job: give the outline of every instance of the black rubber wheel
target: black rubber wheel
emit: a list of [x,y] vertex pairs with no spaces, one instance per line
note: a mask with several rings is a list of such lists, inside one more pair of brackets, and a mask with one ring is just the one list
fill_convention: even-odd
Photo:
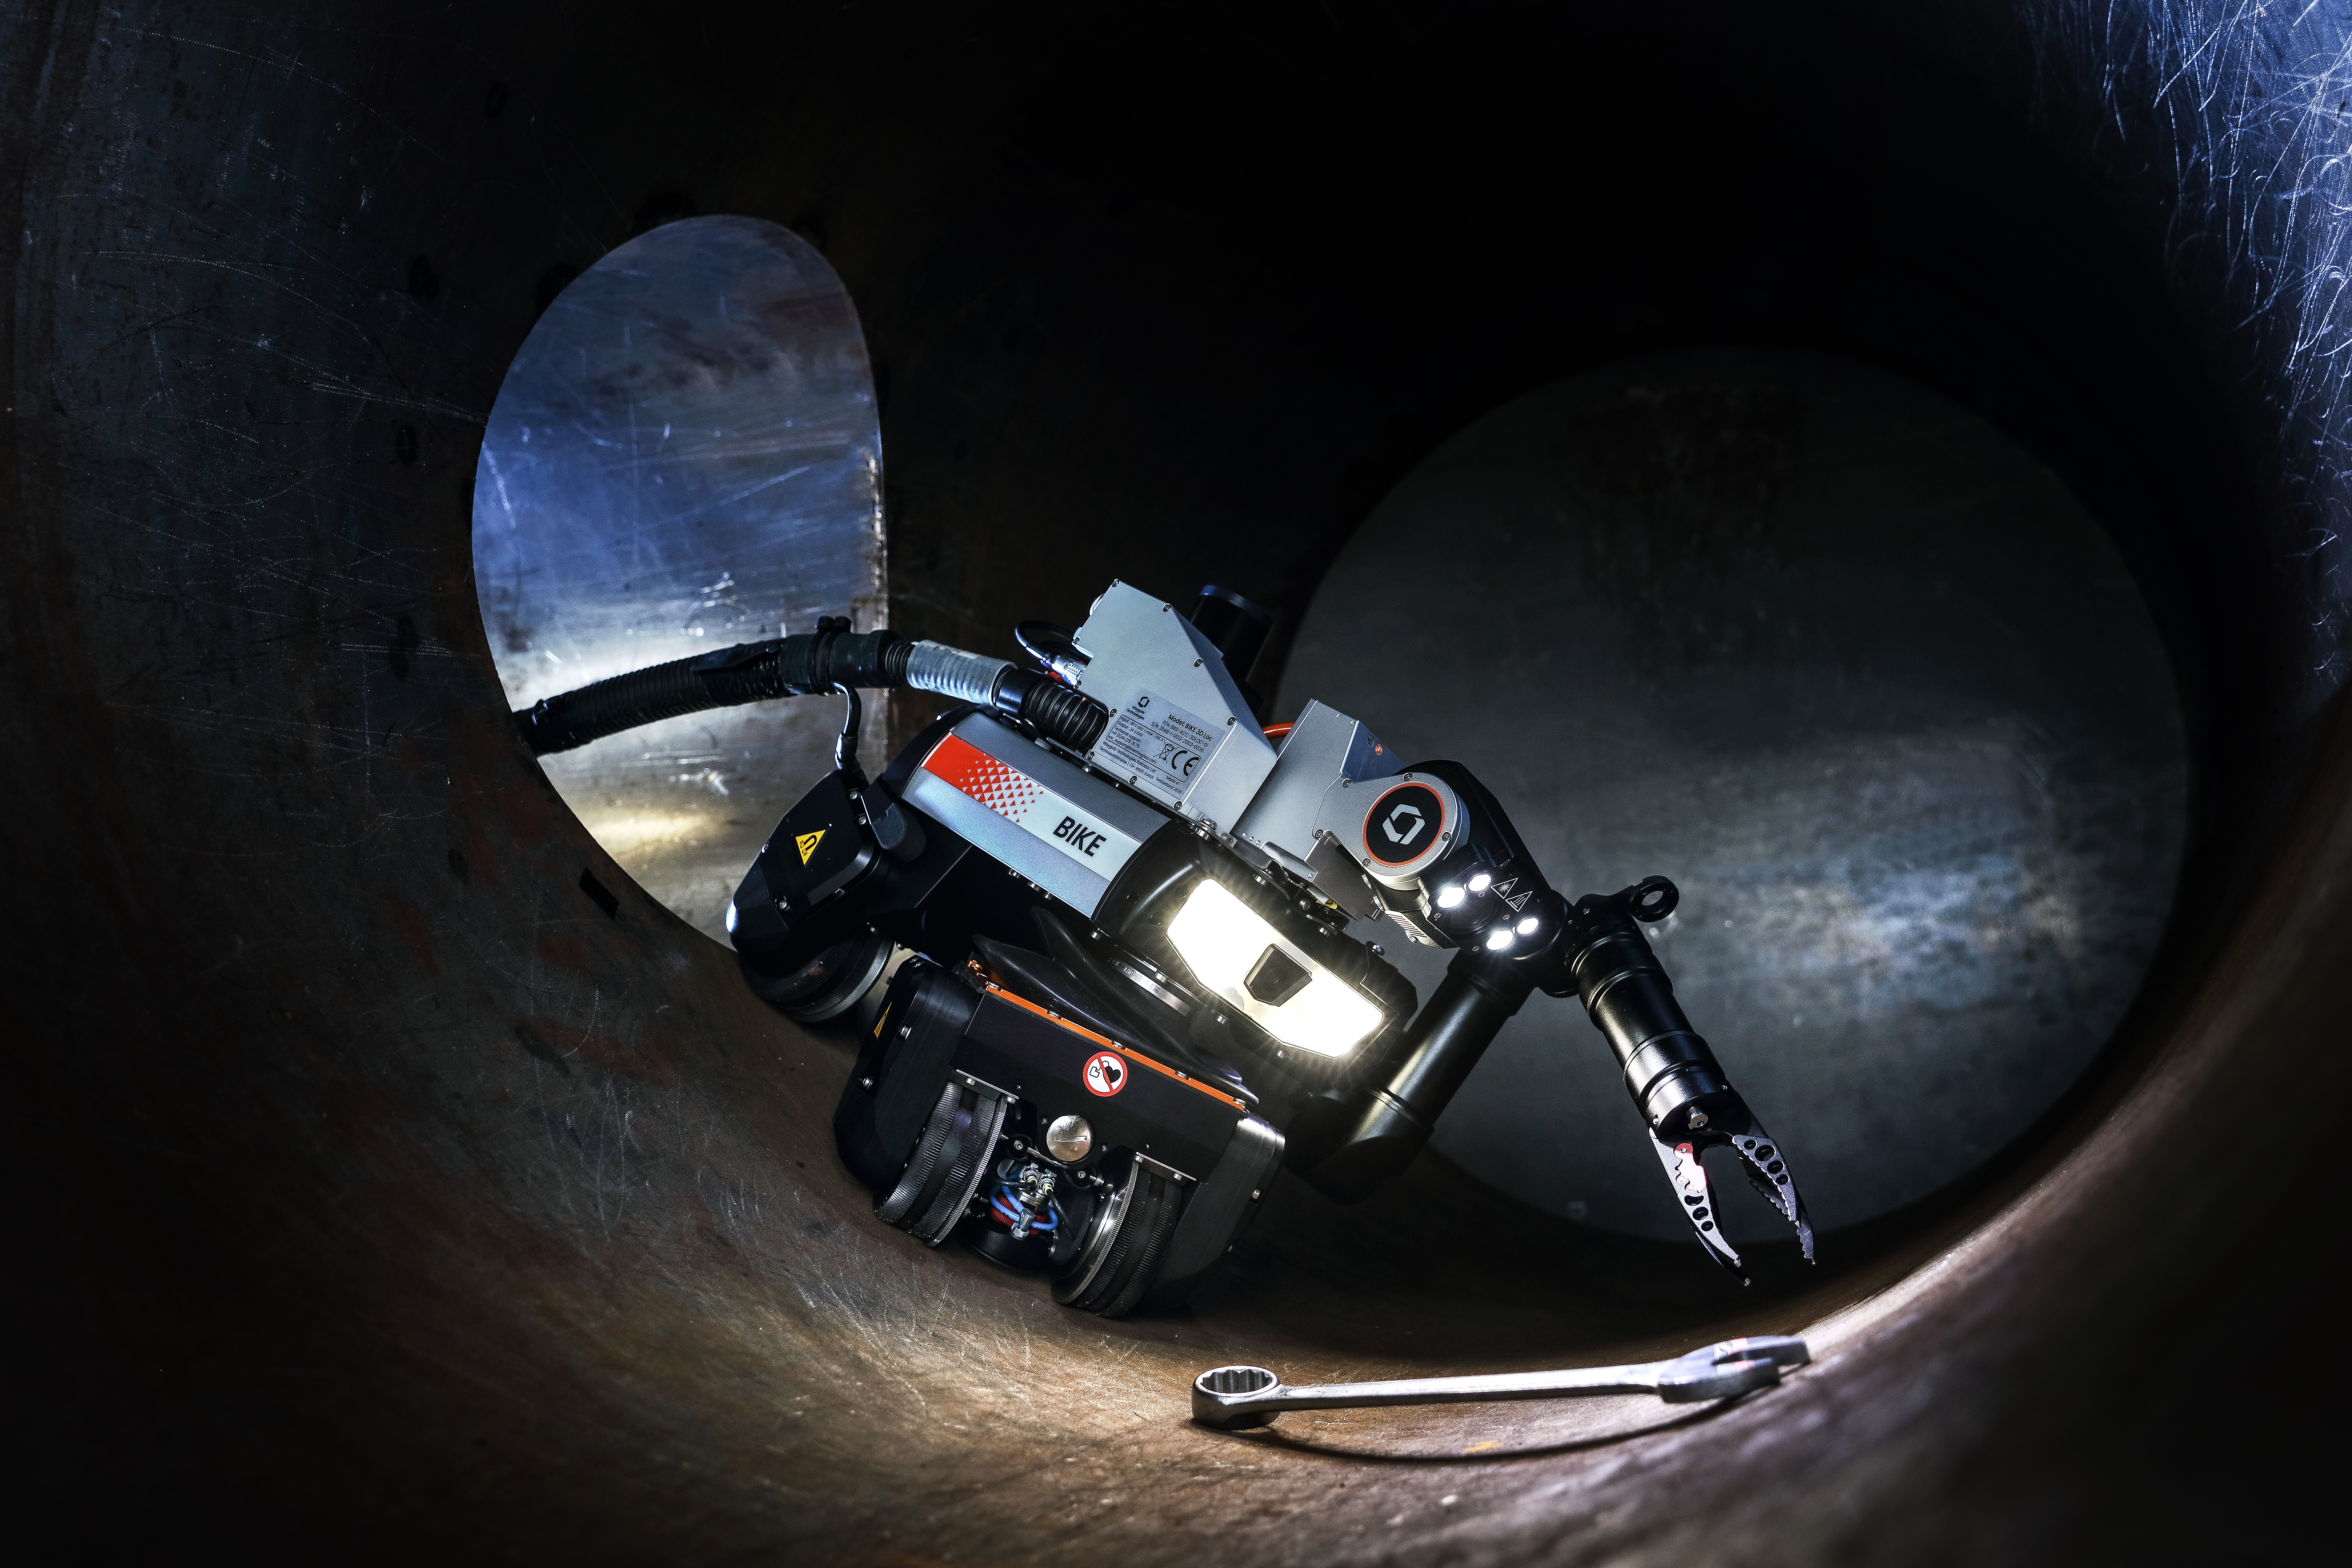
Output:
[[833,945],[803,967],[784,975],[771,974],[747,963],[739,963],[744,978],[754,994],[791,1019],[803,1024],[828,1021],[849,1010],[879,978],[889,959],[893,945],[886,938],[868,932]]
[[1063,1304],[1109,1318],[1120,1318],[1134,1309],[1154,1280],[1185,1198],[1179,1183],[1138,1160],[1131,1163],[1126,1180],[1116,1187],[1092,1222],[1097,1228],[1068,1273],[1055,1287],[1055,1296]]
[[985,1097],[952,1080],[946,1085],[893,1192],[876,1205],[876,1215],[936,1247],[960,1222],[985,1173],[1004,1118],[1006,1102],[991,1095]]

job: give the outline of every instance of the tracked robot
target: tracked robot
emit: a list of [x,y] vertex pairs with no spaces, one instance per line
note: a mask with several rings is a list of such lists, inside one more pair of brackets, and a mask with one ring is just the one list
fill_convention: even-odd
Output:
[[[1286,1169],[1339,1201],[1358,1201],[1408,1164],[1496,1033],[1536,994],[1580,1000],[1613,1054],[1679,1206],[1706,1253],[1744,1281],[1701,1156],[1724,1148],[1814,1254],[1812,1232],[1786,1158],[1689,1023],[1641,928],[1672,913],[1679,895],[1664,877],[1571,900],[1549,886],[1496,799],[1458,763],[1401,760],[1362,721],[1311,700],[1291,723],[1261,727],[1246,679],[1270,620],[1244,597],[1211,586],[1187,611],[1115,582],[1076,630],[1024,622],[1022,665],[827,618],[814,630],[643,670],[542,701],[514,717],[534,753],[556,752],[656,719],[735,702],[836,692],[848,703],[834,769],[786,814],[737,889],[727,921],[746,981],[768,1003],[803,1023],[857,1016],[862,1045],[833,1122],[842,1161],[877,1195],[876,1215],[934,1246],[959,1233],[996,1262],[1048,1275],[1063,1304],[1112,1317],[1173,1304],[1226,1255]],[[940,695],[950,705],[876,778],[858,763],[859,691],[904,687]],[[1366,931],[1457,952],[1425,1005]]]

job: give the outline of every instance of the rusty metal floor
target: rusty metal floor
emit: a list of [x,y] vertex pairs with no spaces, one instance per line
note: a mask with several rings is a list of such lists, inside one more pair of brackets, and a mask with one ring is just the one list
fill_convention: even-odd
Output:
[[[58,1557],[138,1546],[256,1557],[932,1563],[2158,1561],[2284,1544],[2313,1521],[2334,1450],[2323,1394],[2247,1352],[2312,1339],[2341,1314],[2326,1176],[2352,985],[2352,740],[2341,699],[2342,420],[2323,367],[2343,331],[2294,280],[2324,276],[2336,206],[2275,203],[2231,173],[2297,165],[2342,64],[2336,20],[2126,7],[2095,26],[2063,7],[1701,7],[1656,25],[1597,8],[1418,16],[1307,5],[1105,31],[1098,18],[605,5],[404,14],[324,0],[283,21],[140,1],[0,11],[0,197],[12,219],[0,458],[0,842],[5,856],[13,1468]],[[720,950],[635,889],[510,740],[469,574],[473,454],[506,362],[564,279],[631,233],[691,210],[769,216],[820,243],[864,310],[882,406],[892,624],[982,648],[1118,576],[1184,589],[1242,561],[1254,595],[1301,605],[1354,522],[1422,454],[1484,409],[1575,366],[1653,342],[1783,342],[1886,364],[1976,409],[2058,472],[2116,538],[2174,660],[2192,753],[2188,870],[2150,984],[2079,1089],[1968,1182],[1825,1242],[1819,1272],[1769,1247],[1740,1296],[1692,1247],[1611,1239],[1505,1199],[1434,1159],[1357,1211],[1287,1185],[1227,1273],[1180,1317],[1106,1323],[1056,1310],[1041,1286],[873,1225],[825,1131],[847,1052],[764,1011]],[[1659,1356],[1742,1330],[1807,1332],[1818,1361],[1769,1394],[1686,1413],[1629,1402],[1289,1416],[1268,1433],[1213,1434],[1183,1420],[1191,1375],[1229,1359],[1319,1379]]]

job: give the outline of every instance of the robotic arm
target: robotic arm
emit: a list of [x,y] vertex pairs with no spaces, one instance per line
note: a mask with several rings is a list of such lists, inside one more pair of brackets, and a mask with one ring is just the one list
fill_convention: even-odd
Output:
[[[1302,1173],[1329,1194],[1353,1202],[1408,1164],[1480,1056],[1533,991],[1579,998],[1610,1046],[1685,1215],[1708,1255],[1745,1280],[1739,1257],[1722,1233],[1702,1155],[1717,1147],[1733,1149],[1752,1185],[1797,1229],[1806,1259],[1813,1258],[1812,1230],[1785,1159],[1675,1001],[1671,981],[1639,929],[1672,914],[1679,892],[1661,876],[1611,895],[1588,895],[1572,904],[1550,887],[1499,804],[1462,764],[1436,760],[1367,779],[1350,775],[1350,762],[1387,755],[1357,722],[1313,701],[1290,731],[1271,778],[1238,826],[1239,835],[1356,915],[1385,914],[1415,941],[1460,951],[1436,994],[1404,1032],[1387,1077],[1360,1088],[1328,1150],[1306,1152]],[[1320,774],[1337,774],[1318,798],[1311,826],[1298,804],[1306,795],[1285,773]]]

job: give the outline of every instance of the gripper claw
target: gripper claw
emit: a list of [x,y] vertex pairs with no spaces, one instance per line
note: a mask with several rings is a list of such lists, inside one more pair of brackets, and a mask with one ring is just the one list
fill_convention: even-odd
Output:
[[1698,1141],[1687,1139],[1671,1143],[1664,1135],[1654,1135],[1654,1144],[1685,1215],[1705,1250],[1744,1285],[1749,1283],[1744,1265],[1721,1228]]
[[1814,1261],[1814,1238],[1809,1217],[1781,1149],[1738,1100],[1719,1098],[1706,1131],[1688,1131],[1678,1138],[1663,1127],[1653,1131],[1654,1143],[1685,1215],[1706,1252],[1745,1284],[1748,1279],[1738,1253],[1722,1233],[1719,1214],[1702,1158],[1710,1150],[1727,1147],[1734,1152],[1748,1182],[1796,1229],[1806,1261]]
[[1749,1114],[1746,1131],[1728,1135],[1726,1141],[1736,1150],[1741,1161],[1741,1168],[1750,1183],[1798,1232],[1803,1256],[1809,1263],[1814,1260],[1814,1238],[1810,1220],[1781,1149]]
[[1706,1152],[1732,1148],[1747,1178],[1796,1229],[1807,1261],[1816,1256],[1811,1226],[1782,1151],[1761,1127],[1675,999],[1672,982],[1643,935],[1643,926],[1671,914],[1680,896],[1670,880],[1654,876],[1612,895],[1588,895],[1577,901],[1562,938],[1564,973],[1543,982],[1549,994],[1579,994],[1622,1070],[1624,1086],[1645,1123],[1679,1204],[1707,1254],[1746,1284],[1748,1271],[1722,1231],[1721,1217],[1703,1162]]

